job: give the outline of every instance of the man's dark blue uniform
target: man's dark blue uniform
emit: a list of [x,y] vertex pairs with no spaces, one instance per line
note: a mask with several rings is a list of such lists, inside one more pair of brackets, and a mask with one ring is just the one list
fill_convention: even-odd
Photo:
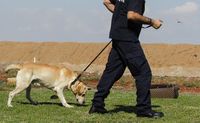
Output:
[[123,74],[127,66],[136,81],[137,94],[137,98],[136,113],[138,114],[140,113],[151,112],[151,105],[150,88],[152,75],[150,67],[142,49],[140,44],[139,37],[141,31],[142,25],[141,23],[131,22],[127,19],[127,15],[128,11],[133,11],[143,15],[145,8],[145,0],[109,0],[115,5],[115,9],[113,14],[111,28],[110,33],[110,37],[112,40],[112,48],[109,55],[107,64],[102,76],[98,84],[97,89],[98,91],[96,92],[92,101],[94,107],[98,107],[99,109],[103,109],[105,105],[104,100],[108,95],[112,86]]

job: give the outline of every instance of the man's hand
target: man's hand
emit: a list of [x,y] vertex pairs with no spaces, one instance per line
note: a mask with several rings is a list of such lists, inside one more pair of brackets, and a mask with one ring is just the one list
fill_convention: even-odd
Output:
[[159,29],[162,25],[163,21],[162,21],[158,19],[152,19],[148,17],[146,17],[137,13],[133,11],[129,11],[127,15],[128,20],[135,22],[141,23],[142,24],[146,24],[151,26],[156,29]]
[[152,19],[152,24],[151,24],[153,28],[158,29],[162,26],[163,21],[158,19],[154,19],[156,20]]
[[115,5],[113,4],[112,3],[110,0],[104,0],[103,3],[109,11],[113,13],[115,8]]

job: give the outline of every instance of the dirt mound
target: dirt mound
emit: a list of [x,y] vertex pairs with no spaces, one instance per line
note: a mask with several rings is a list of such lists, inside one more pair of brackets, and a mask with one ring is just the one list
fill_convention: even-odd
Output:
[[[36,57],[37,61],[37,62],[48,63],[64,63],[66,62],[72,64],[81,64],[88,63],[101,49],[104,45],[104,43],[98,43],[100,44],[92,43],[56,43],[48,42],[42,43],[44,42],[38,43],[34,43],[30,42],[26,43],[12,42],[1,42],[0,45],[1,54],[0,61],[3,62],[32,62],[34,57]],[[105,60],[109,51],[109,47],[101,56],[97,61],[96,64],[105,64]]]
[[144,45],[144,48],[148,58],[149,58],[150,64],[154,67],[164,67],[175,66],[192,67],[200,67],[200,45],[179,44],[174,45],[160,44],[150,44],[148,45]]
[[[0,42],[0,62],[3,68],[5,64],[16,63],[33,62],[34,56],[39,64],[40,63],[57,64],[66,66],[74,70],[80,71],[97,55],[106,44],[107,43],[76,43],[64,42],[60,43],[56,42],[42,42],[38,43],[28,42]],[[153,71],[153,74],[163,76],[167,75],[186,76],[200,76],[200,45],[195,45],[179,44],[175,45],[161,44],[142,44],[145,52]],[[101,55],[90,68],[88,71],[96,72],[100,71],[101,73],[104,68],[111,46],[109,46]]]

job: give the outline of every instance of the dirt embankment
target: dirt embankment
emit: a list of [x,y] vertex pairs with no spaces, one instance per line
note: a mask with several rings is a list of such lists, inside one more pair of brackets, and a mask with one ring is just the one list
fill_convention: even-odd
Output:
[[[18,42],[0,42],[0,62],[3,67],[7,64],[14,63],[33,62],[34,57],[36,58],[36,62],[41,63],[46,63],[50,64],[63,65],[77,71],[81,71],[99,52],[107,43],[71,43],[67,42],[63,43],[51,42],[39,42],[41,43],[25,42],[22,43]],[[196,76],[200,77],[200,45],[176,44],[178,45],[158,44],[143,44],[143,47],[152,69],[154,75],[165,76]],[[111,46],[108,47],[88,70],[90,72],[102,72],[106,63],[107,59]]]

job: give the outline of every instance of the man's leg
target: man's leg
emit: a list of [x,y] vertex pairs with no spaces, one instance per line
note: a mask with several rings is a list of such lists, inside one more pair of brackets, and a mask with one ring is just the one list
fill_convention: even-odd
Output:
[[105,105],[104,100],[108,95],[110,91],[110,90],[113,85],[123,74],[126,67],[126,66],[123,62],[115,48],[115,44],[113,42],[113,48],[112,48],[108,58],[108,63],[107,61],[106,67],[100,80],[97,86],[97,91],[94,96],[94,99],[92,100],[94,108],[95,107],[104,108]]
[[146,60],[145,56],[138,56],[133,59],[130,59],[128,63],[128,67],[130,70],[135,79],[136,83],[137,93],[136,91],[137,97],[137,104],[136,106],[137,112],[150,112],[151,110],[151,98],[150,94],[151,80],[152,76],[151,72],[150,67],[147,60]]
[[150,117],[159,116],[157,117],[162,117],[163,115],[163,113],[152,112],[151,105],[151,100],[150,91],[152,74],[151,71],[149,64],[146,58],[139,42],[123,42],[123,41],[118,43],[117,48],[118,52],[126,59],[126,63],[131,73],[136,80],[137,95],[137,99],[136,112],[138,116]]
[[137,43],[129,41],[129,42],[122,41],[117,44],[117,49],[120,54],[126,61],[126,63],[131,73],[136,80],[137,96],[137,103],[136,107],[138,111],[139,110],[150,111],[151,109],[150,89],[151,81],[151,71],[148,63],[146,59],[140,44],[138,41]]

